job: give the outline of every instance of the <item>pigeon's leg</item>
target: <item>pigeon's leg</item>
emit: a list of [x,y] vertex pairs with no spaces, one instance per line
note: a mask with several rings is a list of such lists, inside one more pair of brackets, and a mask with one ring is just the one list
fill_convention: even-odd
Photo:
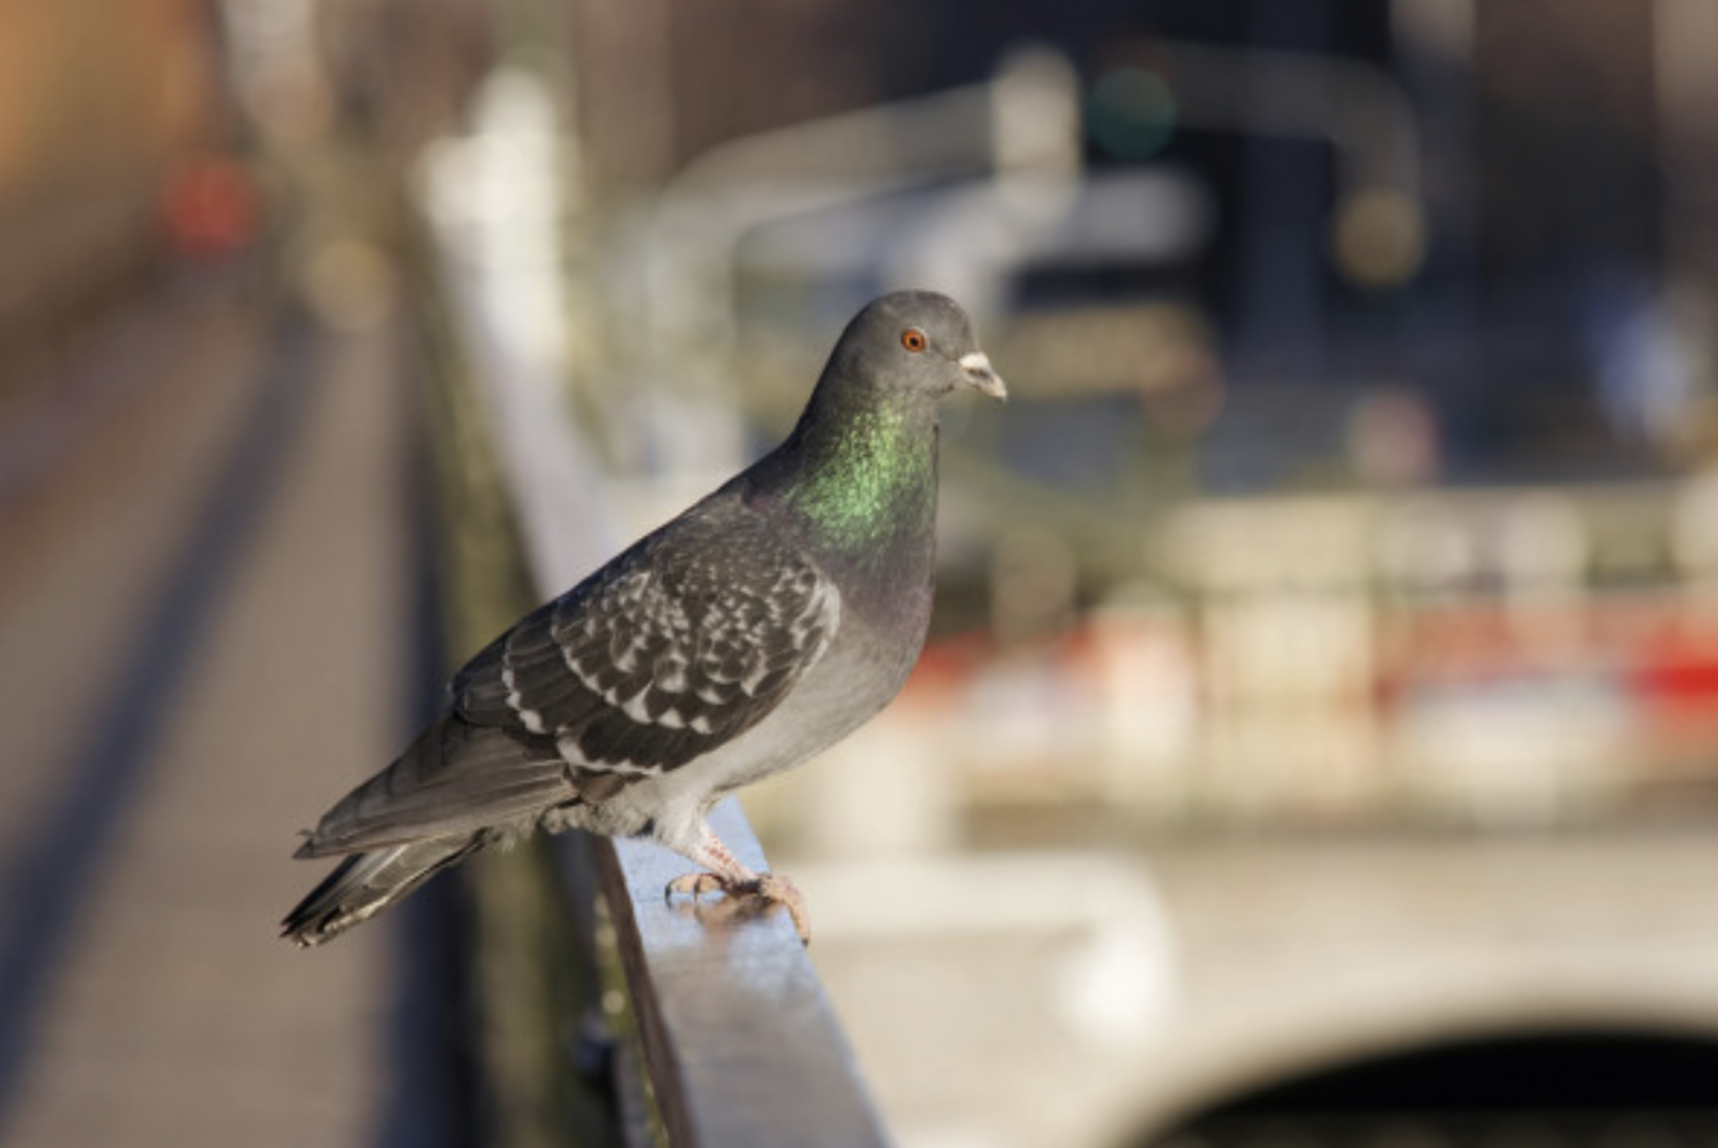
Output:
[[670,891],[697,894],[757,883],[758,876],[735,857],[724,843],[705,827],[699,841],[691,848],[682,851],[689,859],[704,867],[705,872],[686,874],[670,884]]
[[755,873],[738,860],[714,834],[706,828],[697,846],[683,852],[692,860],[704,867],[704,871],[685,874],[671,881],[665,889],[665,896],[670,897],[678,893],[687,894],[695,899],[706,893],[719,891],[730,897],[750,896],[781,904],[785,907],[802,941],[809,942],[809,920],[803,896],[787,878],[771,873]]

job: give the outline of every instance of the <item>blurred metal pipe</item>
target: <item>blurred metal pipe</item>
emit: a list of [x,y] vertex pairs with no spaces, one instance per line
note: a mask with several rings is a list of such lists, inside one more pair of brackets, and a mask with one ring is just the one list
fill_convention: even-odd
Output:
[[691,164],[664,191],[649,226],[645,287],[652,328],[651,345],[660,353],[678,354],[685,347],[722,352],[733,345],[733,252],[745,234],[761,222],[849,203],[940,178],[994,173],[1069,177],[1077,167],[1079,155],[1078,79],[1071,65],[1056,51],[1034,46],[1007,57],[993,80],[752,136],[718,147]]
[[[1347,196],[1368,189],[1385,189],[1402,194],[1418,205],[1421,199],[1418,122],[1401,84],[1382,68],[1356,60],[1269,49],[1239,49],[1176,41],[1153,42],[1170,80],[1180,121],[1188,126],[1327,141],[1337,152],[1339,179]],[[1262,87],[1277,97],[1267,101],[1250,100],[1247,92]]]

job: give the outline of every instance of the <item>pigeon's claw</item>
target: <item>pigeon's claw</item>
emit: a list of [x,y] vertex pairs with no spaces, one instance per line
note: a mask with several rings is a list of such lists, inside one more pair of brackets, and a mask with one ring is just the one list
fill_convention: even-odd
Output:
[[669,882],[665,889],[665,897],[671,899],[677,894],[688,895],[695,901],[706,893],[720,892],[737,903],[742,900],[762,901],[766,906],[779,905],[785,907],[802,943],[810,944],[809,918],[804,897],[788,878],[767,872],[742,879],[732,879],[713,872],[703,871],[684,874]]
[[669,882],[665,890],[665,898],[671,899],[676,894],[689,895],[695,900],[704,894],[713,892],[726,891],[730,888],[730,883],[720,876],[711,872],[692,872],[680,876]]
[[809,944],[810,938],[809,917],[803,895],[789,879],[766,871],[758,877],[754,889],[748,891],[752,895],[783,906],[787,909],[795,929],[803,944]]

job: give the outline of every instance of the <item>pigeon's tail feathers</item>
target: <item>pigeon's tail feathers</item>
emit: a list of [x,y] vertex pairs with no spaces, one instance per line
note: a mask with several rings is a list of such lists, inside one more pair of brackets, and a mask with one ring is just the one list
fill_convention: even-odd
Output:
[[580,798],[579,788],[552,738],[472,724],[453,713],[431,723],[392,765],[351,792],[323,817],[295,854],[300,859],[376,850],[421,840],[459,838],[500,825],[529,824],[546,809]]
[[363,922],[397,902],[440,871],[459,862],[486,842],[483,834],[475,834],[462,838],[438,838],[349,855],[284,918],[281,935],[304,947],[318,945]]

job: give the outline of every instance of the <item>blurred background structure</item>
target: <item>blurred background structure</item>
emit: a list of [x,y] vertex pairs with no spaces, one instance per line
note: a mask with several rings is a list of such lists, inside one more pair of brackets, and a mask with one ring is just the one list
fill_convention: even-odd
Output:
[[[605,549],[671,514],[786,430],[842,321],[880,290],[920,284],[961,298],[1015,397],[1004,410],[952,409],[943,428],[942,583],[931,645],[901,701],[855,740],[746,800],[772,852],[817,907],[816,960],[903,1148],[1153,1145],[1697,1145],[1718,1131],[1718,294],[1718,4],[1704,0],[1066,0],[1058,4],[883,0],[65,0],[0,5],[0,725],[0,1144],[491,1143],[536,1086],[472,1087],[472,1064],[542,1064],[592,1043],[575,1015],[517,1039],[493,996],[529,978],[487,955],[505,857],[314,956],[278,944],[270,925],[314,875],[287,862],[294,832],[396,750],[442,674],[506,620],[505,592],[474,608],[460,587],[488,551],[449,491],[496,481],[459,452],[476,428],[531,434],[482,384],[503,374],[551,396],[589,444],[574,473],[586,506],[562,553]],[[480,410],[450,413],[445,377],[471,375]],[[517,595],[520,573],[496,562],[484,577]]]

